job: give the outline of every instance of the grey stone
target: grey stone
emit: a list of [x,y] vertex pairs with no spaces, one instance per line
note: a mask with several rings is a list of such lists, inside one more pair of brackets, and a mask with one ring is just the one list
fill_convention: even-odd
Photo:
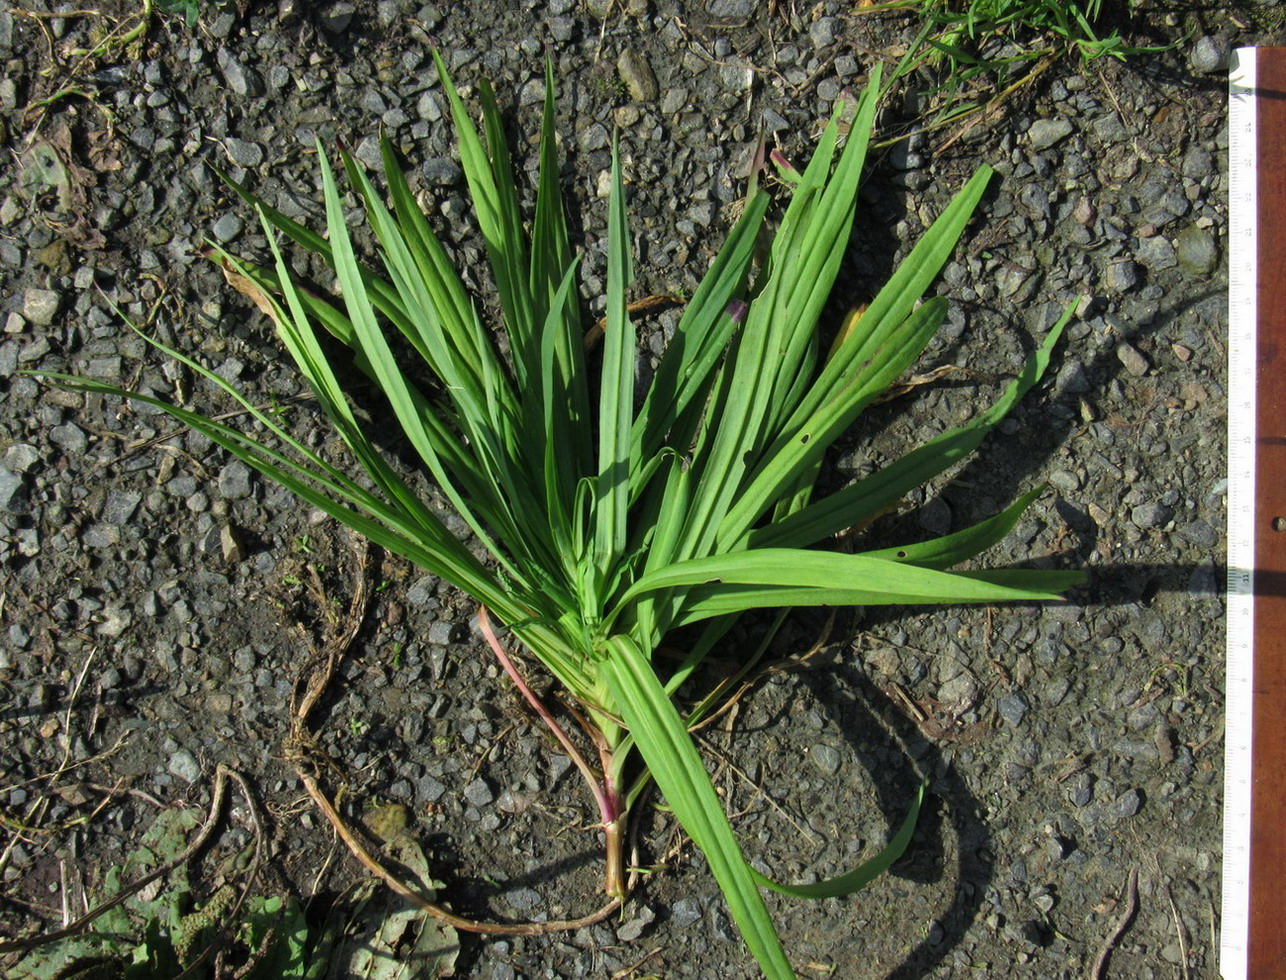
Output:
[[1113,112],[1096,118],[1091,125],[1094,135],[1105,142],[1117,142],[1124,139],[1129,135],[1128,131],[1117,114]]
[[1029,704],[1025,696],[1019,691],[999,699],[997,703],[997,711],[1006,722],[1013,727],[1021,725],[1029,708]]
[[978,696],[978,683],[971,673],[962,672],[939,685],[936,697],[938,701],[950,705],[963,705],[972,704]]
[[338,35],[347,31],[353,20],[356,13],[356,6],[349,0],[340,0],[329,5],[321,14],[319,19],[323,30],[333,35]]
[[941,497],[934,497],[921,507],[918,513],[918,522],[923,529],[934,535],[939,536],[947,534],[950,530],[952,523],[952,515],[950,507]]
[[133,614],[127,606],[112,605],[108,607],[104,614],[103,621],[97,625],[96,631],[99,635],[111,638],[119,637],[125,633],[133,623]]
[[840,753],[833,747],[819,743],[812,746],[809,751],[809,757],[814,766],[825,775],[834,775],[839,769],[841,760]]
[[420,801],[431,803],[440,799],[446,793],[446,786],[437,779],[430,775],[425,775],[418,780],[416,787],[417,796]]
[[603,124],[595,122],[581,131],[578,137],[578,145],[583,152],[589,152],[599,149],[603,149],[610,145],[610,133]]
[[430,626],[426,634],[426,641],[432,645],[439,646],[449,645],[454,642],[456,637],[456,627],[453,623],[442,621],[437,621]]
[[1190,276],[1207,276],[1216,269],[1219,260],[1218,249],[1213,235],[1206,229],[1194,224],[1189,226],[1179,233],[1174,243],[1176,260],[1180,268]]
[[230,243],[240,236],[244,228],[244,224],[240,217],[234,214],[228,213],[219,218],[212,227],[212,233],[217,240],[224,243]]
[[227,137],[224,141],[224,146],[231,161],[239,166],[249,168],[257,167],[263,161],[264,153],[262,147],[255,143],[235,137]]
[[1149,368],[1149,364],[1145,356],[1130,344],[1122,342],[1117,349],[1117,357],[1128,373],[1136,377],[1140,377],[1146,374]]
[[755,13],[759,0],[710,0],[706,8],[711,17],[731,21],[745,21],[751,18]]
[[812,21],[808,29],[810,39],[815,49],[823,49],[834,43],[838,35],[838,19],[830,16],[824,16]]
[[180,749],[171,754],[168,766],[170,772],[189,783],[195,783],[201,776],[201,768],[194,755],[186,749]]
[[217,59],[228,87],[238,97],[257,97],[264,93],[265,87],[262,79],[258,72],[251,68],[244,66],[225,48],[220,48]]
[[626,49],[621,54],[617,63],[617,70],[629,93],[632,100],[636,102],[653,102],[659,98],[659,85],[655,75],[646,57],[632,49]]
[[492,803],[495,797],[493,790],[484,778],[478,777],[468,784],[464,791],[464,796],[467,802],[476,807],[483,807]]
[[629,942],[635,941],[641,937],[647,928],[656,919],[656,914],[649,906],[641,905],[632,919],[620,927],[617,931],[617,938],[622,941]]
[[504,892],[503,898],[509,906],[522,911],[529,911],[539,905],[541,901],[541,897],[538,892],[528,887],[521,887]]
[[1134,257],[1151,272],[1162,271],[1169,268],[1173,268],[1177,263],[1177,257],[1175,249],[1168,239],[1161,235],[1142,239],[1134,250]]
[[117,381],[122,377],[121,370],[121,358],[117,356],[91,358],[86,365],[84,372],[87,376],[106,381]]
[[1145,529],[1164,526],[1173,517],[1173,509],[1158,502],[1154,501],[1133,507],[1130,516],[1131,520],[1137,527]]
[[68,453],[72,455],[80,455],[84,453],[88,444],[87,434],[77,426],[71,423],[65,423],[55,427],[49,431],[49,437],[51,441],[60,446]]
[[22,314],[27,320],[36,325],[51,325],[61,306],[61,296],[56,292],[51,290],[38,288],[26,289],[23,296]]
[[689,91],[684,88],[673,88],[667,90],[661,101],[661,111],[667,115],[671,115],[681,112],[689,105]]
[[1048,149],[1064,139],[1072,133],[1074,128],[1070,120],[1064,117],[1040,118],[1033,123],[1028,131],[1028,138],[1031,148],[1038,151]]
[[691,898],[681,898],[670,905],[669,914],[670,919],[678,928],[687,928],[701,920],[702,914],[701,909],[697,901]]
[[233,460],[223,467],[218,478],[218,487],[220,495],[225,499],[230,500],[243,499],[251,495],[251,472],[248,466],[239,460]]
[[1123,293],[1132,289],[1138,284],[1140,276],[1139,266],[1130,259],[1111,263],[1108,267],[1105,278],[1107,287],[1119,293]]
[[142,494],[133,491],[111,490],[107,496],[102,515],[102,519],[109,524],[119,526],[129,521],[142,499]]
[[1213,155],[1210,151],[1199,145],[1194,145],[1185,153],[1181,166],[1181,172],[1184,177],[1198,180],[1216,174],[1216,168]]
[[6,450],[4,455],[3,466],[13,473],[24,473],[31,469],[39,459],[39,453],[34,446],[24,443],[15,443]]
[[1111,815],[1120,818],[1128,818],[1138,813],[1142,805],[1142,797],[1138,789],[1130,789],[1121,794],[1110,804],[1109,811]]
[[1193,69],[1199,73],[1208,74],[1220,73],[1226,70],[1229,64],[1229,45],[1225,39],[1204,35],[1194,43],[1189,55],[1189,61]]
[[428,183],[438,187],[449,187],[457,185],[462,177],[462,170],[459,164],[447,157],[432,157],[425,160],[421,167],[421,171]]
[[1078,394],[1090,391],[1092,386],[1083,364],[1077,361],[1067,361],[1059,370],[1055,380],[1055,388],[1059,393]]
[[414,606],[421,606],[430,601],[437,591],[438,579],[430,575],[425,575],[418,579],[408,590],[406,596],[407,602]]
[[1178,534],[1186,540],[1201,548],[1212,549],[1219,545],[1220,533],[1206,521],[1199,519],[1185,524],[1178,528]]

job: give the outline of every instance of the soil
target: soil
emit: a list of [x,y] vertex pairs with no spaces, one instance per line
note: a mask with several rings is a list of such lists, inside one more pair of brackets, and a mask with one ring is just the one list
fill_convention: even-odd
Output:
[[[575,241],[584,242],[586,312],[601,309],[606,203],[598,192],[618,130],[629,188],[638,296],[691,293],[731,223],[759,135],[800,162],[843,87],[860,87],[874,63],[892,69],[914,36],[915,20],[842,2],[610,0],[423,5],[412,0],[190,4],[196,19],[113,0],[80,11],[23,0],[0,16],[0,134],[11,162],[0,174],[0,550],[4,563],[0,673],[1,940],[55,928],[76,917],[164,807],[208,807],[219,765],[245,776],[262,819],[269,888],[297,897],[316,922],[365,874],[315,807],[286,752],[300,669],[351,626],[357,630],[309,723],[335,766],[320,777],[355,826],[371,804],[403,804],[450,908],[465,916],[513,922],[585,916],[601,904],[601,853],[592,805],[569,762],[525,710],[482,642],[470,600],[350,536],[177,423],[140,405],[58,388],[24,371],[78,373],[221,413],[233,403],[132,333],[123,320],[211,367],[318,446],[331,440],[265,319],[201,254],[207,237],[249,256],[267,251],[253,215],[215,176],[220,167],[295,218],[318,221],[315,139],[377,161],[376,134],[389,133],[465,274],[488,296],[431,49],[439,47],[460,85],[495,84],[522,170],[533,162],[546,52],[554,61]],[[802,882],[850,869],[898,827],[922,776],[930,790],[908,855],[866,890],[839,901],[768,900],[801,977],[1216,977],[1220,905],[1226,372],[1227,56],[1233,46],[1282,39],[1277,9],[1253,4],[1216,10],[1145,9],[1116,26],[1129,44],[1166,50],[1090,60],[1064,53],[992,111],[933,128],[933,73],[919,73],[885,109],[851,251],[827,322],[869,296],[971,172],[988,162],[1000,175],[937,289],[953,302],[948,322],[918,368],[962,367],[866,414],[823,476],[839,486],[987,406],[1069,301],[1084,296],[1050,373],[974,457],[869,533],[891,543],[967,526],[1043,482],[1051,487],[986,563],[1088,569],[1089,581],[1061,605],[793,614],[772,645],[781,663],[699,738],[748,854],[772,875]],[[637,820],[638,862],[650,871],[620,913],[574,932],[460,939],[456,977],[757,977],[705,865],[663,809],[647,806]],[[768,622],[747,619],[715,659],[732,665]],[[233,789],[232,844],[248,840],[250,807]],[[649,345],[675,320],[673,309],[648,316]]]

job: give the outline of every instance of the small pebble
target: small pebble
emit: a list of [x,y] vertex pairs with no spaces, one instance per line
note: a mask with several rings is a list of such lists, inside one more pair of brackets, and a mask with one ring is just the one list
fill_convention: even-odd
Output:
[[1204,74],[1213,74],[1225,71],[1229,64],[1229,46],[1226,40],[1203,34],[1194,44],[1189,55],[1189,61],[1194,71]]
[[179,749],[172,754],[169,761],[168,768],[171,773],[189,783],[195,783],[201,776],[201,769],[194,755],[186,749]]
[[1132,523],[1143,529],[1163,527],[1173,516],[1173,509],[1158,502],[1154,501],[1133,507],[1130,513]]
[[481,777],[477,777],[464,789],[464,797],[472,806],[481,807],[490,805],[495,800],[495,795],[489,784]]
[[809,751],[809,757],[814,766],[825,775],[833,775],[838,771],[841,761],[840,753],[833,747],[819,743],[813,745]]
[[1022,724],[1029,707],[1026,697],[1019,691],[999,699],[997,703],[997,711],[1006,722],[1012,727],[1017,727]]
[[647,928],[656,919],[656,913],[649,906],[643,905],[637,909],[635,916],[617,930],[617,938],[622,941],[629,942],[635,941],[641,937]]
[[1129,343],[1121,343],[1117,349],[1117,355],[1120,362],[1130,374],[1136,377],[1141,377],[1147,373],[1149,365],[1145,356]]
[[617,70],[629,93],[632,100],[636,102],[653,102],[659,98],[659,85],[655,75],[646,57],[632,49],[626,49],[620,56],[617,63]]
[[31,323],[44,326],[52,324],[61,304],[61,298],[58,293],[48,289],[32,288],[25,291],[23,295],[22,315]]
[[1175,240],[1174,249],[1177,263],[1184,272],[1192,276],[1207,276],[1217,268],[1219,259],[1218,249],[1213,235],[1206,229],[1194,224],[1181,231]]
[[1110,806],[1110,813],[1114,816],[1121,818],[1131,817],[1138,813],[1142,805],[1142,797],[1137,789],[1130,789],[1123,793],[1114,800]]
[[688,928],[702,919],[701,907],[693,898],[681,898],[674,902],[669,908],[669,918],[678,928]]
[[1050,148],[1071,134],[1074,128],[1070,120],[1063,117],[1055,117],[1035,120],[1028,131],[1028,141],[1032,149],[1039,151]]

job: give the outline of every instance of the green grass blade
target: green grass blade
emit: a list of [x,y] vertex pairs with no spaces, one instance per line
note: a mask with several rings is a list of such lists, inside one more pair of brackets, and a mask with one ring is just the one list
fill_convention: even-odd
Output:
[[1074,300],[1064,311],[1039,348],[1027,362],[1019,375],[991,407],[968,424],[938,436],[890,465],[776,523],[749,532],[745,540],[746,547],[803,547],[817,543],[873,517],[895,503],[911,490],[927,482],[974,451],[995,427],[1045,374],[1054,349],[1079,302]]
[[538,363],[533,312],[528,280],[529,264],[521,228],[521,214],[516,212],[516,193],[494,106],[494,99],[487,96],[488,89],[483,89],[484,125],[494,145],[485,146],[437,50],[433,54],[438,73],[449,102],[457,135],[462,167],[469,186],[479,227],[484,239],[513,352],[512,367],[519,391],[525,388],[528,370]]
[[792,980],[795,976],[774,929],[751,868],[745,860],[699,754],[682,719],[656,677],[644,652],[627,635],[608,639],[601,663],[601,673],[646,764],[683,828],[704,853],[742,936],[766,976],[775,980]]
[[560,483],[570,492],[579,480],[593,473],[592,414],[580,309],[574,292],[559,300],[561,284],[574,264],[560,184],[555,113],[555,86],[552,60],[545,61],[546,88],[539,155],[539,175],[532,231],[530,291],[537,308],[548,311],[557,306],[562,314],[552,321],[546,316],[544,333],[552,338],[556,369],[554,376],[562,393],[558,414]]
[[[1022,588],[1007,580],[990,581],[973,575],[945,572],[867,556],[792,549],[761,549],[688,560],[643,575],[624,595],[620,607],[647,593],[686,588],[682,614],[674,625],[757,608],[828,605],[901,605],[1019,601],[1051,601],[1061,598],[1052,590]],[[1024,573],[1038,581],[1041,572]]]
[[819,899],[840,897],[860,890],[883,873],[904,854],[912,839],[924,797],[926,786],[921,782],[909,813],[894,837],[871,858],[850,872],[810,884],[796,885],[779,883],[751,869],[756,881],[762,886],[781,893],[798,897]]
[[612,159],[612,185],[609,203],[606,323],[600,396],[598,473],[595,506],[595,560],[600,582],[606,583],[616,563],[625,552],[627,541],[627,515],[629,503],[631,443],[630,439],[635,390],[636,332],[626,309],[626,291],[633,277],[618,146],[614,141]]
[[934,569],[946,569],[972,558],[998,543],[1009,534],[1029,505],[1048,488],[1043,485],[1028,492],[999,514],[960,531],[927,541],[896,547],[861,552],[868,557],[892,560]]
[[744,310],[730,312],[729,305],[742,296],[769,201],[767,193],[753,196],[686,308],[663,355],[634,426],[634,437],[640,459],[652,458],[671,434],[671,445],[685,444],[684,433],[690,434],[693,424],[684,418],[699,413],[730,340],[744,316]]
[[739,493],[720,527],[719,541],[726,549],[742,538],[769,508],[797,491],[799,478],[817,465],[831,444],[920,354],[941,325],[946,311],[945,300],[935,296],[909,315],[899,328],[884,335],[881,345],[862,361],[846,359],[846,369],[836,372],[825,371],[813,391],[828,385],[825,397],[813,399],[816,407],[810,415],[797,414],[786,426],[747,481],[748,485]]

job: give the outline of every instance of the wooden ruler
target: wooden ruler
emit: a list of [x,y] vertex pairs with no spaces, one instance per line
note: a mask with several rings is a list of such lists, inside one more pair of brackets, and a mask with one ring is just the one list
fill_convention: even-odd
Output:
[[1223,891],[1220,967],[1224,980],[1272,980],[1286,977],[1286,48],[1246,48],[1237,50],[1229,84],[1229,413],[1227,645]]

